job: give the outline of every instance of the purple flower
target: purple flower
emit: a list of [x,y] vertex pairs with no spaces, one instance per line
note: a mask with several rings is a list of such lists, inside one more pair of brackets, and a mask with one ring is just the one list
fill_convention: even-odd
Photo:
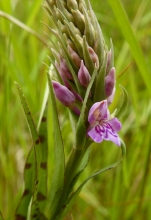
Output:
[[121,128],[121,124],[118,120],[117,118],[112,118],[111,119],[109,110],[107,108],[107,100],[103,100],[105,101],[98,102],[94,104],[91,108],[89,112],[88,119],[90,125],[88,129],[87,133],[95,142],[99,143],[103,141],[104,140],[112,141],[113,142],[118,146],[122,145],[121,144],[120,139],[117,133]]

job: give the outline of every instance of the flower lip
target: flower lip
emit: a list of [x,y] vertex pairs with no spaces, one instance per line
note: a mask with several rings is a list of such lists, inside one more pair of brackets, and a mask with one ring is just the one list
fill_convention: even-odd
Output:
[[103,100],[105,101],[98,102],[94,104],[91,108],[89,112],[88,120],[90,124],[90,125],[88,128],[87,133],[95,142],[99,143],[105,140],[114,142],[117,146],[121,146],[121,142],[117,132],[120,131],[122,125],[121,124],[117,118],[114,118],[110,119],[110,114],[108,109],[107,108],[107,100]]

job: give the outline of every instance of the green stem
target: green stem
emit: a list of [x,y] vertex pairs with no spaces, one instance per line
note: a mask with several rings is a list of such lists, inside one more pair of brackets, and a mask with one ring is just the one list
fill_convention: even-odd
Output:
[[54,214],[51,218],[51,219],[55,219],[56,215],[57,215],[61,212],[62,208],[65,203],[67,198],[68,198],[68,194],[70,191],[70,186],[72,181],[75,176],[77,169],[79,166],[79,165],[87,150],[90,145],[89,141],[87,141],[83,149],[75,148],[73,148],[70,156],[68,161],[66,165],[65,174],[65,181],[64,188],[61,195],[60,200],[58,203],[58,205]]

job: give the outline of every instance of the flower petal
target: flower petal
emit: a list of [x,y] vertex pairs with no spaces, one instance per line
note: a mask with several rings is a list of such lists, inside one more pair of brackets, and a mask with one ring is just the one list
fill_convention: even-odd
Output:
[[122,126],[120,122],[117,118],[114,118],[110,120],[109,119],[108,124],[110,124],[110,125],[114,131],[115,132],[121,131],[120,130]]
[[95,127],[94,127],[90,130],[89,130],[87,134],[96,142],[99,143],[103,141],[103,136],[99,133],[97,132]]
[[103,138],[105,140],[114,142],[118,147],[119,145],[120,147],[121,143],[120,139],[118,135],[113,129],[109,123],[105,123],[105,121],[103,124],[99,125],[97,125],[90,130],[89,130],[87,134],[96,142],[98,143],[102,142]]
[[94,104],[91,108],[89,112],[88,119],[89,123],[91,124],[95,122],[97,120],[104,120],[108,119],[108,118],[110,114],[108,109],[107,108],[107,100],[103,100],[105,101],[98,102]]

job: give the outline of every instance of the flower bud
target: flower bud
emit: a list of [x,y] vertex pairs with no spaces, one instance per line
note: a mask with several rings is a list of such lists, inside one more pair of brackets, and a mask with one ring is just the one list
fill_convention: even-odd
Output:
[[52,81],[52,83],[54,90],[55,95],[57,98],[63,105],[68,107],[78,115],[80,115],[80,110],[77,108],[76,103],[76,98],[72,92],[65,86],[64,86],[59,83],[55,81]]
[[108,52],[107,57],[107,61],[106,74],[108,74],[111,67],[111,48]]
[[112,67],[109,73],[105,78],[105,87],[106,97],[109,97],[112,93],[114,88],[115,82],[115,69],[116,68]]
[[110,105],[113,101],[115,93],[115,88],[114,86],[112,93],[107,99],[107,104]]
[[67,79],[72,79],[73,78],[70,71],[68,67],[65,59],[61,57],[60,60],[60,70]]
[[52,81],[53,86],[55,94],[58,100],[64,105],[69,107],[74,103],[76,99],[72,92],[66,87],[55,81]]
[[81,60],[78,54],[68,45],[68,50],[71,57],[73,61],[77,67],[80,67],[81,61]]
[[69,9],[69,10],[73,9],[77,10],[75,9],[78,9],[78,5],[76,0],[67,0],[67,5]]
[[99,66],[99,60],[97,55],[94,50],[90,47],[88,47],[88,50],[92,61],[98,70]]
[[85,66],[83,62],[83,59],[81,62],[80,70],[79,68],[78,74],[78,78],[80,82],[83,86],[87,88],[88,85],[90,81],[91,77],[89,73],[89,72]]
[[85,25],[84,17],[82,13],[78,10],[72,10],[72,13],[75,19],[75,22],[77,26],[80,30],[82,34],[84,33]]

